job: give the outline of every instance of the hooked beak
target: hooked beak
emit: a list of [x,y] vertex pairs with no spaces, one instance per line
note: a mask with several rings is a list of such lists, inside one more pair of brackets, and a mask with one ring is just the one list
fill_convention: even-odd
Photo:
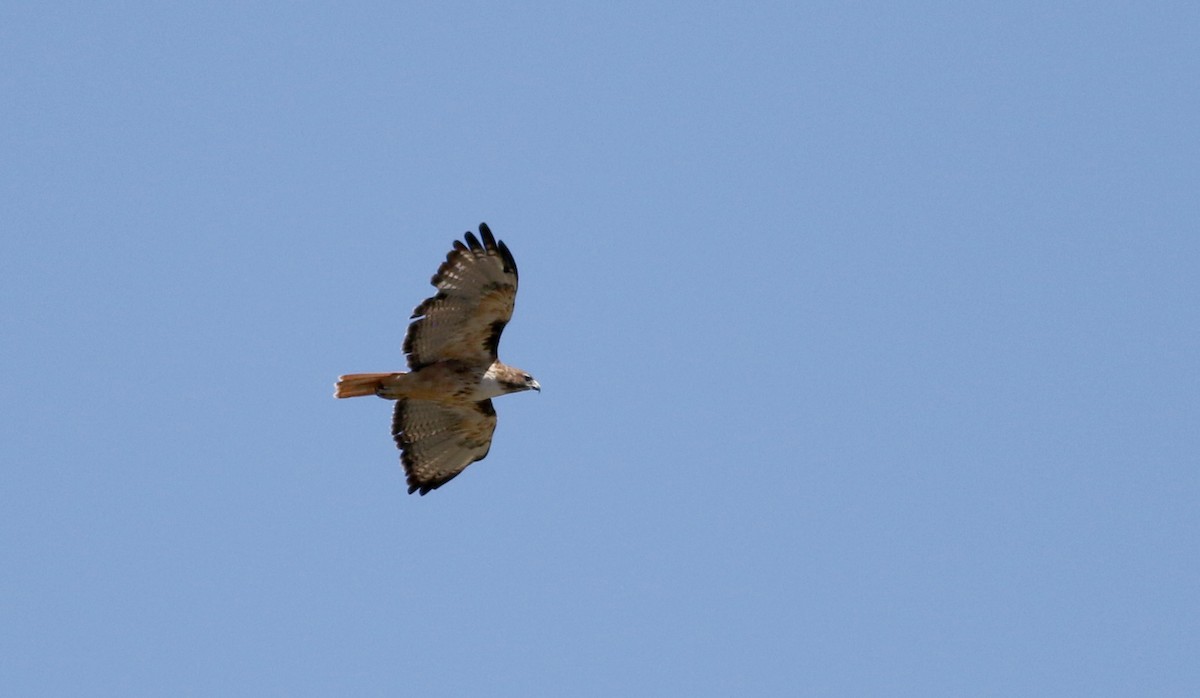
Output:
[[539,384],[536,380],[532,380],[534,381],[531,381],[529,387],[534,390],[540,393],[540,386]]

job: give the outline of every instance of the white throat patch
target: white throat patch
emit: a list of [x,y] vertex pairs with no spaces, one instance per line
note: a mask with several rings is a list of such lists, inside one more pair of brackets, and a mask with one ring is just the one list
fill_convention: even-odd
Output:
[[483,376],[477,388],[477,400],[488,399],[510,393],[510,391],[505,385],[500,382],[497,376],[497,364],[493,364],[488,369]]

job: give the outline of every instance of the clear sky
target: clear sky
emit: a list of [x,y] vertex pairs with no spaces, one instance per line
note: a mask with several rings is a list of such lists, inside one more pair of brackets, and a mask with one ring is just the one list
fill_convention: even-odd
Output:
[[[63,696],[622,696],[1194,696],[1200,693],[1200,8],[1196,3],[550,3],[19,3],[0,6],[0,342],[0,694]],[[331,398],[338,373],[400,369],[406,321],[454,239],[483,220],[513,249],[523,287],[500,355],[538,377],[544,392],[502,397],[491,455],[427,497],[407,496],[384,400]]]

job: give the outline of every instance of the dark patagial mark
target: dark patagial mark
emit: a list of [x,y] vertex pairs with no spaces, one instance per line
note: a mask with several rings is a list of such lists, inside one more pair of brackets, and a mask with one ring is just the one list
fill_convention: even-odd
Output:
[[491,323],[490,332],[484,341],[484,347],[494,360],[498,355],[498,347],[502,333],[508,322],[502,320]]

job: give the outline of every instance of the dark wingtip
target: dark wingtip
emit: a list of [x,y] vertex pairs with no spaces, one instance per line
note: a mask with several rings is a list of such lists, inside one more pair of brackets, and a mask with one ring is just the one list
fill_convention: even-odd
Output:
[[[503,262],[505,271],[510,272],[517,276],[517,266],[514,257],[506,245],[503,241],[497,241],[495,237],[486,222],[479,223],[479,232],[483,242],[483,248],[489,251],[494,251],[498,252]],[[474,238],[468,233],[468,242]]]
[[485,250],[476,237],[471,231],[467,231],[464,237],[470,250],[476,252]]
[[497,248],[503,260],[505,271],[510,271],[515,277],[519,277],[517,266],[514,258],[506,244],[502,241],[498,243]]
[[416,493],[423,497],[430,492],[434,490],[443,483],[439,482],[434,484],[415,482],[410,479],[408,486],[408,494],[410,495]]
[[484,221],[479,224],[479,231],[484,243],[485,248],[491,250],[496,248],[496,241],[490,229]]

